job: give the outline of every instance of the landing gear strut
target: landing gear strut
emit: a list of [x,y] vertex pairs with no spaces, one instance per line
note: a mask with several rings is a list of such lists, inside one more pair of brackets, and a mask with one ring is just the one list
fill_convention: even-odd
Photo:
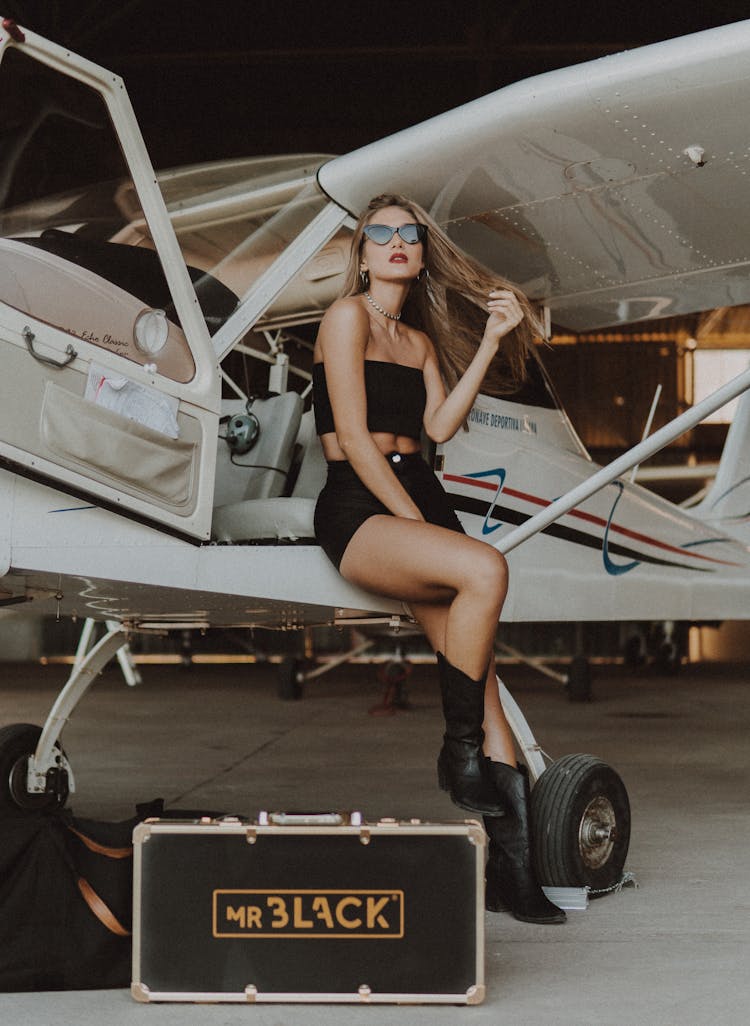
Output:
[[27,724],[14,724],[0,729],[0,806],[27,809],[41,809],[64,805],[70,792],[76,789],[70,765],[59,743],[60,734],[78,703],[92,685],[99,673],[109,661],[128,641],[121,623],[111,623],[107,632],[93,648],[77,660],[67,682],[54,703],[43,728]]

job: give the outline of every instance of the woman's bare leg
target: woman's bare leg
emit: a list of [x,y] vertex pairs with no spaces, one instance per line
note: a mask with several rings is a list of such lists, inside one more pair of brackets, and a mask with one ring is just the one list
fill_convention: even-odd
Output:
[[340,570],[345,579],[375,592],[404,600],[411,605],[446,603],[446,613],[443,629],[443,653],[450,662],[473,679],[483,678],[493,651],[496,628],[507,590],[507,566],[503,556],[492,547],[463,535],[427,523],[388,516],[373,516],[359,528],[346,549]]
[[504,559],[496,550],[465,536],[428,523],[387,516],[375,516],[363,523],[347,546],[340,568],[344,578],[376,592],[398,598],[413,605],[443,605],[444,613],[437,631],[443,643],[438,655],[440,685],[446,728],[438,761],[439,784],[461,808],[495,816],[503,814],[504,805],[491,784],[483,751],[484,686],[498,619],[507,589],[507,569]]
[[[492,761],[502,762],[515,766],[517,762],[514,738],[500,701],[494,659],[490,658],[485,687],[483,728],[485,736],[483,751]],[[429,641],[435,651],[444,651],[445,641],[445,626],[449,607],[444,603],[422,603],[414,602],[410,607],[414,616],[422,626]]]
[[514,736],[504,712],[500,699],[494,659],[490,665],[486,683],[484,704],[485,716],[483,726],[485,737],[483,749],[485,754],[493,761],[506,763],[512,766],[517,766],[517,757]]

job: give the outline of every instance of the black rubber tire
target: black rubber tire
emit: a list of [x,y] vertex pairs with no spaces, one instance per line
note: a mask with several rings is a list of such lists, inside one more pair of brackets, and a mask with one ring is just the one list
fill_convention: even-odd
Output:
[[411,671],[409,664],[403,660],[393,659],[381,665],[377,672],[378,679],[387,686],[398,686],[405,682]]
[[531,793],[531,812],[535,865],[539,881],[543,886],[588,887],[593,892],[611,888],[621,881],[630,839],[630,805],[625,787],[617,772],[596,757],[584,754],[572,754],[564,757],[551,764],[539,778]]
[[646,660],[644,650],[643,640],[639,635],[635,634],[630,636],[627,640],[624,647],[623,656],[625,665],[631,672],[635,672],[643,666]]
[[581,702],[592,700],[592,680],[590,664],[587,658],[583,656],[576,656],[571,662],[568,670],[567,689],[570,701]]
[[41,811],[64,806],[67,800],[69,791],[65,780],[59,794],[30,794],[26,791],[25,780],[28,759],[35,751],[42,731],[39,726],[28,724],[14,724],[0,728],[0,809],[22,809],[28,811]]
[[278,676],[278,692],[279,698],[285,701],[293,701],[302,698],[302,684],[300,679],[303,665],[300,659],[290,656],[283,658],[279,665]]
[[681,659],[678,647],[674,641],[666,640],[660,644],[655,660],[655,664],[659,672],[668,676],[674,676],[681,670]]
[[382,704],[373,707],[369,712],[373,715],[389,715],[398,709],[407,710],[412,708],[406,688],[407,682],[413,670],[411,663],[404,659],[394,658],[380,665],[376,672],[378,680],[386,689]]

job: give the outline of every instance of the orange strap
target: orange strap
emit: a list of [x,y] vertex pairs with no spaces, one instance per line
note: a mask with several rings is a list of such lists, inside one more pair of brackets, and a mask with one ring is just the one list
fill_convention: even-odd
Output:
[[126,930],[114,915],[106,904],[97,894],[85,878],[79,876],[78,881],[79,889],[84,899],[93,913],[107,929],[118,936],[127,937],[131,935],[130,931]]
[[86,847],[93,852],[106,856],[113,859],[120,859],[132,857],[132,845],[125,848],[115,848],[102,845],[88,837],[73,827],[68,824],[68,829],[81,840]]

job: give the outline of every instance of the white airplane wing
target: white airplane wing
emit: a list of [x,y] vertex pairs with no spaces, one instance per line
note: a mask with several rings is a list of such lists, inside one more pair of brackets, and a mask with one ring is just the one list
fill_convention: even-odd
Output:
[[359,212],[373,195],[386,191],[404,192],[429,209],[457,243],[550,307],[554,323],[575,331],[750,302],[749,248],[743,212],[750,190],[750,148],[746,123],[750,99],[750,20],[596,60],[522,81],[324,165],[318,179],[326,193],[352,212]]

